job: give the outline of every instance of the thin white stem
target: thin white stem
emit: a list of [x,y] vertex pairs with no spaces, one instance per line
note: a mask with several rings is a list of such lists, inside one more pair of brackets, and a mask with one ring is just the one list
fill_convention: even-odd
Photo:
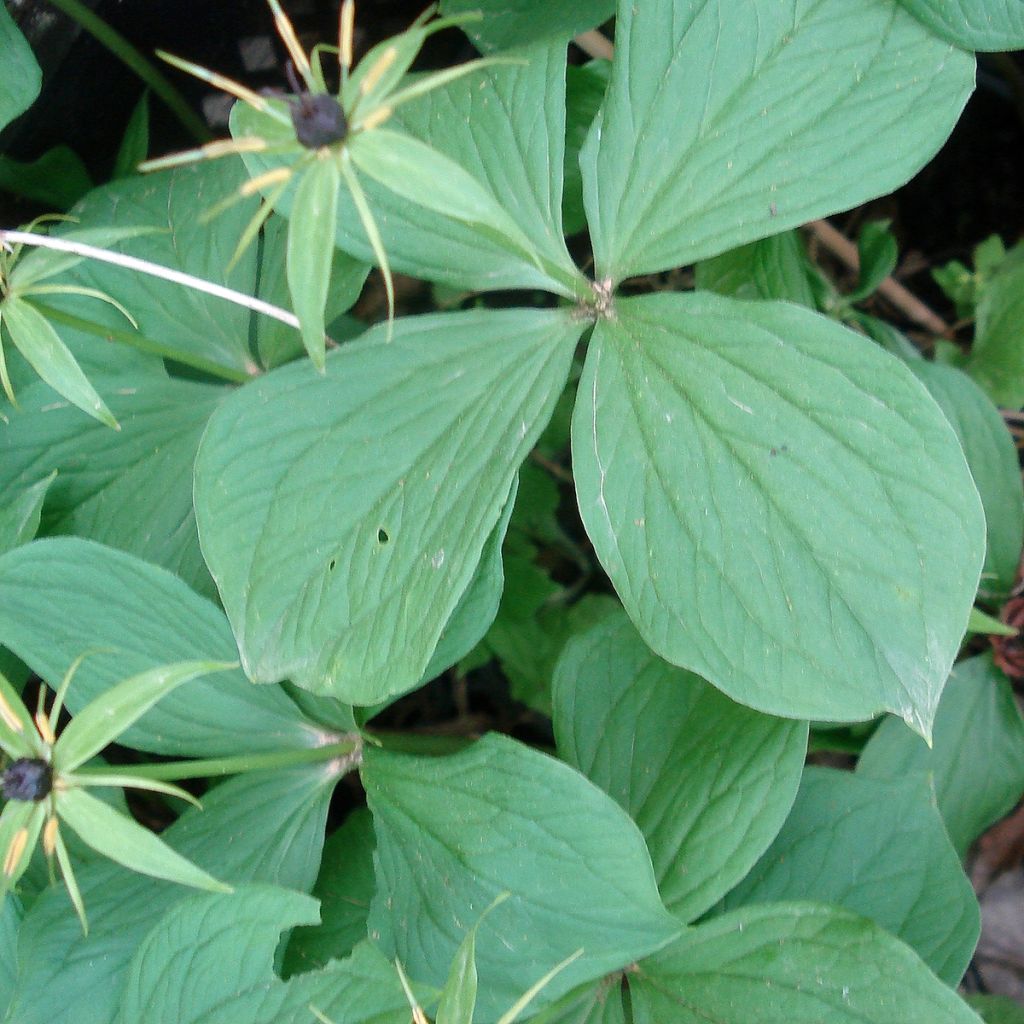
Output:
[[225,300],[275,319],[296,329],[300,328],[299,320],[293,313],[267,302],[201,278],[135,257],[110,251],[79,242],[20,231],[0,229],[0,247],[6,243],[22,244],[66,252],[107,263],[169,281]]

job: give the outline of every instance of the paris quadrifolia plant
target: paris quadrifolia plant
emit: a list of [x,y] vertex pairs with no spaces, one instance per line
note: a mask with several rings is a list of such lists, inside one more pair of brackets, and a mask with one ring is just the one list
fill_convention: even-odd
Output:
[[[150,171],[231,155],[242,156],[251,174],[236,198],[262,194],[266,200],[241,234],[233,259],[249,246],[288,189],[294,190],[289,217],[286,267],[289,290],[308,354],[317,368],[323,371],[326,343],[324,312],[328,297],[340,189],[347,188],[384,279],[390,324],[394,317],[394,290],[390,266],[373,211],[359,179],[359,171],[403,198],[467,223],[489,229],[531,258],[534,247],[495,198],[458,164],[406,133],[382,127],[400,107],[464,76],[509,59],[481,58],[409,81],[407,74],[427,38],[438,31],[474,20],[473,14],[430,20],[436,7],[430,6],[408,30],[373,47],[353,68],[354,0],[344,0],[341,6],[337,47],[319,43],[307,57],[291,22],[277,0],[267,0],[289,57],[288,76],[293,95],[287,99],[264,96],[216,72],[163,52],[162,59],[239,99],[249,110],[232,116],[233,138],[141,164],[141,170]],[[332,53],[337,59],[338,92],[329,92],[323,57]]]
[[131,774],[113,774],[86,765],[165,695],[196,677],[236,667],[226,662],[186,662],[159,667],[125,679],[91,701],[57,736],[56,727],[81,656],[72,664],[56,691],[48,711],[45,707],[47,688],[41,685],[37,709],[32,715],[6,677],[0,674],[0,748],[8,760],[0,777],[0,789],[6,802],[0,817],[1,896],[13,888],[26,870],[38,838],[51,869],[55,857],[84,932],[88,930],[86,912],[60,826],[66,825],[89,847],[133,871],[207,890],[230,893],[230,889],[168,847],[152,832],[86,791],[93,787],[123,787],[145,789],[199,804],[187,791],[168,783]]

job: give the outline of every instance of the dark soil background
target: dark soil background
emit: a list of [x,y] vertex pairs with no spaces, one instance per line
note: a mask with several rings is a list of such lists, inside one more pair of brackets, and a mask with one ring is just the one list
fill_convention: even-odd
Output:
[[[930,270],[954,258],[968,264],[974,245],[997,233],[1009,247],[1024,236],[1024,54],[980,56],[978,86],[954,132],[936,158],[902,189],[832,220],[850,238],[867,219],[890,218],[902,254],[896,276],[950,324],[957,318],[951,304],[932,281]],[[43,0],[5,0],[35,48],[44,72],[44,91],[32,109],[0,135],[0,153],[30,161],[57,144],[66,144],[81,156],[96,183],[107,180],[124,128],[143,89],[139,80],[96,41]],[[147,56],[159,47],[260,89],[284,89],[284,55],[264,0],[93,0],[89,5]],[[1005,992],[1024,1001],[1024,813],[1018,811],[1007,837],[983,838],[971,867],[984,909],[986,930],[965,985],[974,990]],[[396,706],[393,725],[405,728],[441,721],[453,715],[512,732],[521,731],[523,718],[511,705],[499,670],[492,666],[460,692],[429,687]],[[423,9],[426,0],[361,0],[357,9],[357,56],[380,39],[402,31]],[[315,42],[336,39],[337,0],[286,0],[286,7],[308,49]],[[151,103],[151,156],[173,151],[195,143],[155,98]],[[173,83],[211,120],[212,133],[223,136],[226,107],[205,84],[168,68]],[[444,32],[430,40],[417,68],[426,69],[473,57],[474,51],[458,32]],[[0,192],[0,225],[14,226],[44,210]],[[417,308],[429,293],[411,282],[402,290],[404,308]],[[853,273],[825,257],[827,268],[841,279]],[[897,310],[879,308],[879,313],[906,327]],[[535,723],[539,735],[525,737],[544,743],[542,723]],[[969,324],[956,337],[969,342]],[[572,49],[573,59],[582,63],[586,56]],[[347,801],[358,802],[359,792],[349,792]],[[587,251],[584,238],[573,252]],[[565,523],[574,536],[578,524]]]

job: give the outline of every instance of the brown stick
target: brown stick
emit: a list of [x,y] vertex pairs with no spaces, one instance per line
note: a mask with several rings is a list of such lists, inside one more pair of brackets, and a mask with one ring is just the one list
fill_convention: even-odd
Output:
[[[934,334],[948,337],[951,333],[951,327],[923,302],[890,276],[883,280],[876,291],[914,322]],[[859,270],[859,254],[856,246],[826,220],[816,220],[806,225],[818,241],[834,255],[854,270]]]

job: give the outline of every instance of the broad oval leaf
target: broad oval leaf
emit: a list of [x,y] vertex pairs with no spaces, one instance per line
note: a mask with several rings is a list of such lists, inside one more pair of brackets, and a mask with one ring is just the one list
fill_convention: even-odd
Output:
[[239,390],[212,418],[197,456],[195,499],[202,548],[231,621],[249,678],[262,683],[289,677],[300,686],[354,704],[372,704],[418,684],[448,620],[471,579],[488,536],[497,523],[517,469],[548,420],[567,377],[580,325],[563,310],[483,310],[399,320],[389,343],[382,328],[329,354],[323,377],[301,364],[280,368]]
[[40,91],[42,77],[40,68],[29,45],[17,27],[5,5],[0,5],[0,51],[3,55],[3,74],[0,78],[0,128],[4,128],[10,122],[29,107]]
[[944,43],[891,0],[826,0],[810,4],[797,0],[621,0],[616,25],[616,56],[608,95],[581,155],[587,212],[599,276],[613,281],[686,264],[866,201],[907,181],[946,140],[974,86],[974,57]]
[[709,1020],[721,1024],[867,1024],[980,1024],[978,1019],[957,994],[934,976],[911,949],[872,922],[839,909],[808,903],[786,903],[742,909],[690,930],[664,952],[642,964],[629,979],[634,1024],[706,1024]]
[[[301,894],[266,885],[248,885],[229,895],[191,897],[172,908],[146,936],[133,960],[121,1002],[118,1024],[305,1024],[315,1024],[313,1009],[338,1024],[409,1024],[409,1009],[395,969],[371,944],[363,943],[346,961],[334,961],[325,968],[282,982],[274,972],[274,952],[282,929],[317,919],[316,902]],[[415,986],[425,1001],[431,994],[420,986]]]
[[661,905],[647,849],[635,825],[615,802],[568,766],[504,737],[491,734],[458,755],[442,758],[415,757],[367,748],[361,774],[377,831],[377,891],[370,915],[370,937],[397,955],[411,976],[440,985],[466,932],[502,892],[512,893],[478,925],[475,946],[479,984],[477,1010],[483,1020],[496,1018],[544,973],[581,947],[584,953],[551,981],[538,998],[547,1003],[584,981],[597,978],[659,948],[672,939],[681,927]]
[[47,493],[42,523],[43,534],[71,534],[114,546],[172,571],[203,596],[214,596],[215,588],[200,554],[192,500],[192,469],[200,436],[213,409],[228,393],[225,388],[140,372],[130,381],[104,374],[93,381],[106,394],[122,429],[115,432],[57,400],[49,387],[37,381],[18,393],[19,403],[0,435],[0,494],[38,483],[45,473],[57,475]]
[[[361,178],[393,270],[469,289],[540,288],[568,296],[587,291],[586,283],[568,255],[561,231],[562,159],[565,131],[565,47],[541,45],[518,52],[524,63],[496,65],[450,83],[400,107],[392,118],[399,127],[462,167],[519,226],[539,259],[540,267],[518,247],[505,245],[495,236],[404,199],[365,177]],[[350,195],[340,194],[336,243],[361,260],[375,261]],[[239,103],[232,109],[231,126],[234,136],[255,135],[274,141],[295,142],[290,128]],[[278,164],[272,156],[256,153],[243,157],[253,177]],[[289,188],[274,205],[288,217],[295,189]]]
[[958,985],[973,953],[980,930],[979,905],[936,807],[929,779],[914,773],[890,780],[876,780],[833,769],[807,767],[790,817],[764,856],[724,903],[726,910],[746,905],[805,899],[837,905],[871,919],[909,945],[942,980],[952,987]]
[[967,50],[994,51],[1008,51],[1024,48],[1024,4],[1019,0],[957,0],[952,4],[945,0],[899,0],[903,7],[941,37]]
[[[0,560],[0,642],[15,652],[43,678],[57,683],[75,659],[87,651],[67,695],[67,705],[75,712],[127,676],[171,663],[205,657],[237,661],[237,650],[223,611],[200,597],[172,574],[121,552],[78,538],[39,540],[6,553]],[[122,744],[157,753],[211,757],[318,744],[320,731],[306,722],[292,701],[278,688],[254,687],[239,669],[194,681],[188,690],[170,694],[119,738]]]
[[884,721],[867,744],[858,763],[858,772],[873,778],[900,779],[911,773],[928,773],[933,781],[938,806],[958,854],[965,857],[971,844],[986,828],[1011,810],[1024,790],[1024,722],[1007,679],[993,664],[990,655],[980,655],[957,664],[944,690],[936,718],[932,748],[894,719]]
[[984,521],[980,502],[955,434],[931,398],[906,367],[851,331],[796,306],[738,301],[699,293],[642,297],[618,302],[615,318],[599,322],[591,342],[573,421],[573,459],[581,514],[599,557],[645,641],[665,659],[698,673],[740,702],[775,715],[839,721],[865,719],[891,709],[927,736],[938,699],[966,626],[984,555]]
[[1008,261],[1007,265],[994,274],[984,290],[978,307],[974,342],[965,368],[995,403],[1009,408],[1024,404],[1024,340],[1020,327],[1024,319],[1024,262]]
[[698,677],[661,661],[643,642],[624,613],[618,612],[570,641],[556,666],[554,686],[554,726],[560,754],[608,793],[632,816],[646,839],[665,906],[684,921],[696,919],[742,878],[779,831],[796,795],[806,753],[807,723],[771,718],[737,704]]

